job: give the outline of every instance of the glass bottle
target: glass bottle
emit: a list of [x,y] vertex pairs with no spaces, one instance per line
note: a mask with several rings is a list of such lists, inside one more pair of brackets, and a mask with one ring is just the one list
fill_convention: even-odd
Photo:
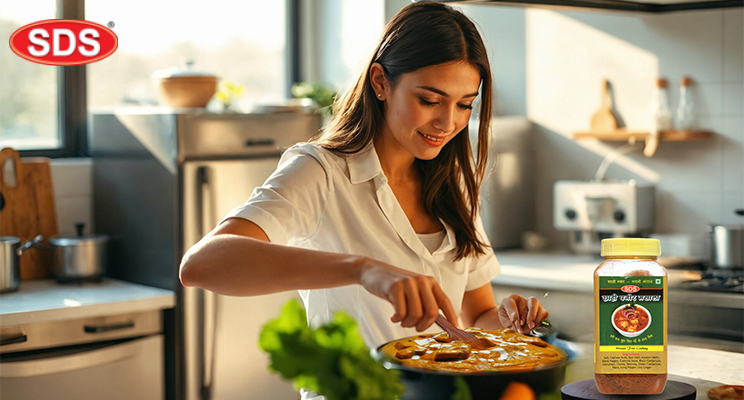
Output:
[[680,82],[680,92],[679,103],[676,111],[675,120],[676,129],[684,131],[687,130],[694,130],[696,126],[694,102],[693,103],[692,94],[690,88],[692,81],[689,77],[683,77]]
[[655,130],[660,131],[671,130],[673,126],[673,122],[672,113],[670,109],[668,98],[668,85],[666,79],[660,78],[656,82],[656,88],[652,107],[653,115],[653,121]]
[[603,394],[628,394],[639,395],[663,393],[667,379],[667,273],[664,267],[656,261],[661,252],[659,239],[620,238],[616,239],[604,239],[601,244],[604,261],[594,272],[595,337],[594,355],[595,365],[595,383],[599,392]]

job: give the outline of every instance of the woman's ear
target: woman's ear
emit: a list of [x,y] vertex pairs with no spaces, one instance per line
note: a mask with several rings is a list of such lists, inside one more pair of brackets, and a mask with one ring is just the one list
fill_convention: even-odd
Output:
[[371,86],[375,93],[375,97],[380,101],[384,101],[386,97],[385,89],[390,89],[386,86],[388,86],[388,82],[385,76],[384,70],[381,64],[377,63],[373,63],[370,68],[369,72],[370,76],[369,75]]

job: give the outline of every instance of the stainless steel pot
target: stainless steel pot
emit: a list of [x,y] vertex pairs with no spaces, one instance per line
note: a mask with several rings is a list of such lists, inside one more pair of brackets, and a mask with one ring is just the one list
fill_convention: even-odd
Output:
[[744,225],[713,225],[711,228],[713,251],[713,262],[715,267],[729,269],[739,269],[744,268]]
[[28,249],[43,240],[43,236],[39,235],[32,240],[21,245],[21,238],[12,236],[0,236],[0,293],[12,292],[18,290],[20,283],[20,257],[24,251]]
[[57,280],[61,282],[96,280],[100,279],[106,272],[108,252],[107,247],[109,236],[105,235],[82,235],[82,228],[78,226],[78,236],[55,237],[48,240],[53,250],[53,260],[52,271]]

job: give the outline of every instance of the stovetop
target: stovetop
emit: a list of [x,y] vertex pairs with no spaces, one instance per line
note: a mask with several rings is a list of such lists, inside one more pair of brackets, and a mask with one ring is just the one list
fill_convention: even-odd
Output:
[[711,267],[701,272],[700,280],[694,280],[682,282],[679,287],[683,289],[717,292],[738,293],[744,293],[744,269],[721,269]]

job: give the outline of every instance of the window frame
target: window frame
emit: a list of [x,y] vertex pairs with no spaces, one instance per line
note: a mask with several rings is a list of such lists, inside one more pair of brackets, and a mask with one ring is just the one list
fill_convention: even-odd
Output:
[[[87,100],[87,89],[86,64],[76,66],[57,66],[57,91],[58,107],[57,112],[58,122],[57,126],[62,140],[62,146],[54,149],[20,149],[19,153],[21,157],[44,157],[55,158],[88,157],[87,146],[87,113],[88,109]],[[286,48],[285,52],[286,66],[286,94],[291,97],[291,86],[300,80],[299,22],[300,8],[300,0],[286,0]],[[57,0],[56,5],[57,9],[56,18],[63,19],[76,19],[85,20],[85,0]]]

